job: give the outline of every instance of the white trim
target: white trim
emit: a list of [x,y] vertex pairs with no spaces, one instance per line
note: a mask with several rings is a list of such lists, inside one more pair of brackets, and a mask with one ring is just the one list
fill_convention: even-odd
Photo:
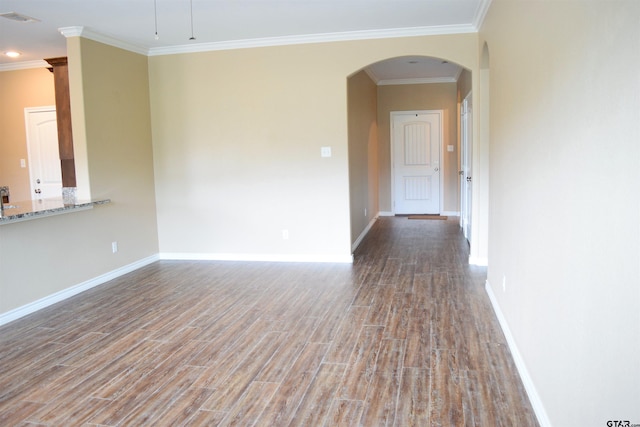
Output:
[[123,41],[110,36],[98,33],[87,27],[77,26],[59,28],[59,32],[66,37],[84,37],[96,41],[148,56],[153,56],[237,49],[276,46],[346,41],[423,36],[476,33],[478,29],[469,23],[459,25],[449,25],[354,31],[273,37],[223,41],[148,48]]
[[68,27],[64,27],[58,28],[58,30],[65,38],[72,37],[78,37],[82,36],[85,27],[81,26],[72,26]]
[[490,6],[493,0],[482,0],[479,4],[474,17],[472,26],[476,29],[476,33],[480,30]]
[[119,48],[132,52],[147,56],[149,53],[149,49],[137,45],[122,41],[113,37],[96,32],[87,27],[77,26],[79,27],[67,27],[59,28],[58,31],[67,38],[72,37],[81,37]]
[[0,64],[0,72],[7,71],[23,70],[28,69],[45,68],[49,68],[50,66],[46,61],[42,60],[34,60],[32,61],[25,61],[21,62]]
[[[437,114],[439,118],[439,132],[440,144],[438,164],[439,170],[442,171],[443,167],[444,135],[443,137],[444,127],[443,122],[444,110],[440,109],[436,110],[396,110],[390,112],[390,153],[391,185],[391,199],[393,210],[393,215],[395,215],[395,194],[394,147],[394,116],[426,114]],[[439,172],[439,204],[438,213],[442,213],[442,208],[444,204],[444,183],[443,174]]]
[[472,265],[487,267],[488,265],[488,259],[485,257],[481,257],[469,256],[469,264]]
[[377,85],[380,80],[378,77],[371,68],[371,67],[368,66],[364,68],[365,73],[369,76],[372,81]]
[[148,50],[148,56],[152,56],[199,52],[261,47],[289,45],[346,41],[389,38],[410,37],[434,35],[442,35],[468,33],[474,33],[478,30],[471,24],[450,25],[419,27],[354,31],[273,37],[203,43],[184,45],[153,48]]
[[49,306],[69,298],[89,289],[100,285],[150,264],[158,260],[158,255],[153,255],[148,257],[106,273],[84,282],[55,293],[38,300],[17,308],[4,313],[0,314],[0,326],[8,323]]
[[198,260],[221,261],[272,262],[298,262],[321,263],[353,263],[353,255],[321,254],[310,254],[306,255],[294,254],[253,254],[231,253],[177,253],[166,252],[158,254],[161,260]]
[[395,213],[390,211],[382,211],[380,212],[379,212],[378,216],[390,217],[395,216]]
[[447,216],[460,216],[460,212],[458,211],[444,211],[440,213],[442,214],[440,215]]
[[359,236],[352,245],[351,249],[353,253],[354,252],[371,229],[376,221],[377,221],[377,217],[374,217],[368,224]]
[[516,366],[528,396],[538,421],[541,427],[551,427],[552,425],[549,419],[541,399],[535,387],[535,385],[526,367],[526,365],[518,349],[514,338],[510,330],[507,322],[501,310],[496,297],[488,280],[485,282],[485,288],[499,323],[504,334]]
[[456,83],[457,83],[462,73],[463,69],[463,67],[462,66],[458,66],[458,69],[454,78]]
[[431,78],[419,78],[401,79],[397,79],[379,80],[377,84],[378,86],[395,85],[402,85],[423,84],[446,83],[454,83],[458,80],[454,77],[433,77]]

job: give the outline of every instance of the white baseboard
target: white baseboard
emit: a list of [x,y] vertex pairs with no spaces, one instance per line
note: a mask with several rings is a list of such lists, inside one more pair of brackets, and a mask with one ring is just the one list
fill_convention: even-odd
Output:
[[160,260],[198,260],[221,261],[246,261],[253,262],[257,261],[268,262],[300,262],[323,263],[353,263],[353,257],[351,254],[347,255],[327,254],[311,254],[307,255],[293,254],[247,254],[225,253],[165,253],[159,253]]
[[354,243],[353,243],[351,248],[352,252],[354,252],[368,233],[376,221],[378,217],[377,216],[372,219],[359,236]]
[[382,211],[378,213],[378,216],[395,216],[395,214],[394,212]]
[[56,303],[67,299],[84,291],[105,283],[109,281],[159,260],[158,255],[153,255],[91,279],[38,300],[17,308],[4,313],[0,314],[0,326],[8,323]]
[[536,389],[533,381],[529,374],[523,359],[518,349],[514,338],[510,331],[508,324],[500,308],[496,297],[488,280],[485,282],[485,289],[488,295],[495,313],[497,317],[502,330],[504,334],[518,371],[538,421],[541,427],[550,427],[552,426],[540,397]]

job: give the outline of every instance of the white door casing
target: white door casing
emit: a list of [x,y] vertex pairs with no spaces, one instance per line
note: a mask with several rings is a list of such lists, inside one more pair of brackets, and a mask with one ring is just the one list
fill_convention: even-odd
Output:
[[428,110],[424,111],[391,112],[391,148],[392,170],[392,195],[394,214],[439,214],[441,209],[442,183],[440,176],[440,158],[442,139],[442,110]]
[[58,144],[57,124],[55,107],[27,107],[25,111],[25,118],[31,191],[32,199],[35,200],[62,196],[62,182],[60,158]]
[[461,212],[460,219],[460,225],[467,240],[471,243],[472,181],[472,143],[473,139],[472,112],[472,96],[470,93],[463,101],[461,107],[461,149],[460,192],[460,208]]

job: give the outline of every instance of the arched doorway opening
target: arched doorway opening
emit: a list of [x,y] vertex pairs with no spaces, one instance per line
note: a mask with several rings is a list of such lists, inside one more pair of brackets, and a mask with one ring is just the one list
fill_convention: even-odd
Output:
[[348,97],[348,126],[351,233],[352,250],[356,248],[375,220],[378,215],[394,215],[398,212],[396,200],[399,186],[395,185],[393,150],[393,113],[410,112],[419,116],[424,113],[440,112],[441,138],[438,142],[438,158],[431,159],[430,167],[437,170],[439,182],[438,213],[446,215],[460,215],[460,110],[463,99],[472,91],[472,78],[471,71],[446,59],[426,56],[403,56],[383,60],[367,65],[347,77]]

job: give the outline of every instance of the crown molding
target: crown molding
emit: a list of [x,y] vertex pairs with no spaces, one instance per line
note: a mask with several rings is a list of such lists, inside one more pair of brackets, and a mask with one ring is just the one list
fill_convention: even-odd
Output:
[[63,27],[58,29],[58,30],[63,36],[67,38],[77,36],[81,36],[83,32],[85,27],[79,26],[74,26],[72,27]]
[[78,26],[74,27],[67,27],[59,28],[59,32],[66,38],[73,37],[82,37],[105,44],[143,55],[147,56],[149,52],[149,49],[130,43],[118,39],[92,30],[87,27]]
[[49,68],[50,66],[46,61],[42,60],[35,60],[33,61],[25,61],[21,62],[0,64],[0,72],[7,71],[11,71],[28,69],[45,68]]
[[454,83],[458,81],[464,67],[459,66],[454,77],[441,77],[419,78],[395,79],[382,79],[375,74],[374,70],[367,66],[364,70],[365,72],[374,83],[379,86],[392,85],[400,85],[423,84],[446,83]]
[[263,47],[303,44],[320,43],[374,39],[409,37],[456,34],[465,33],[473,33],[477,30],[471,25],[451,25],[447,26],[416,27],[391,29],[356,31],[316,34],[250,39],[183,45],[153,48],[149,49],[148,56],[153,56],[237,49]]
[[[87,27],[78,26],[74,27],[65,27],[58,29],[64,37],[82,37],[147,56],[154,56],[250,48],[290,45],[376,39],[458,34],[471,33],[477,32],[477,26],[470,24],[451,25],[356,31],[273,37],[190,44],[163,47],[147,48],[117,39],[113,37],[96,32]],[[481,0],[485,2],[491,0]]]
[[[65,38],[74,37],[82,37],[146,56],[155,56],[225,50],[289,45],[377,39],[472,33],[477,32],[492,0],[482,0],[475,15],[474,24],[436,26],[356,31],[275,37],[192,44],[152,48],[150,49],[99,33],[87,27],[79,26],[64,27],[57,29]],[[371,78],[379,85],[392,84],[411,84],[440,83],[454,81],[450,79],[415,79],[386,81],[381,81],[367,70]],[[9,64],[0,64],[0,71],[5,71],[44,67],[48,65],[43,61],[26,61]]]
[[[87,27],[75,26],[59,28],[59,32],[65,37],[82,37],[146,56],[154,56],[249,48],[303,44],[393,38],[472,33],[478,32],[483,22],[492,0],[481,0],[475,13],[472,24],[419,27],[327,33],[250,39],[203,43],[153,48],[148,48],[120,40],[114,37],[99,33]],[[0,72],[34,68],[47,67],[46,62],[37,60],[12,63],[0,64]],[[373,75],[369,73],[370,77],[378,84],[417,84],[450,82],[450,80],[443,81],[432,79],[397,80],[392,82],[381,82]]]
[[483,23],[490,6],[493,0],[481,0],[474,16],[473,22],[473,26],[476,30],[477,33],[480,29]]
[[373,82],[377,85],[380,80],[379,78],[373,71],[370,67],[363,68],[365,72]]
[[436,78],[421,78],[403,79],[399,79],[381,80],[377,82],[377,86],[394,85],[400,85],[423,84],[446,83],[454,83],[458,80],[454,77],[438,77]]
[[455,82],[457,82],[462,74],[463,68],[462,66],[458,66],[458,69],[455,76],[453,78]]

